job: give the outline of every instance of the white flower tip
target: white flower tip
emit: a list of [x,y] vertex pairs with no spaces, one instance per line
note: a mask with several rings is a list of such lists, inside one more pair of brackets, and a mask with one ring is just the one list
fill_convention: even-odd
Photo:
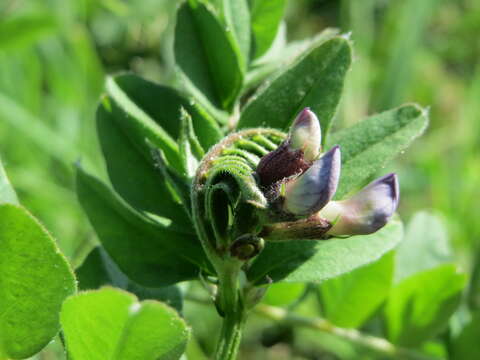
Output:
[[320,124],[317,117],[314,112],[311,111],[310,108],[306,107],[299,114],[292,125],[290,131],[290,147],[295,150],[299,149],[303,151],[305,160],[312,161],[319,155],[321,139],[321,131]]

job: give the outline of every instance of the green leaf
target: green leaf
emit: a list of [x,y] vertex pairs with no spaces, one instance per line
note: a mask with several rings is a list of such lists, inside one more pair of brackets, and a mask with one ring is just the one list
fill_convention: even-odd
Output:
[[227,30],[232,32],[240,53],[241,57],[242,66],[244,70],[247,68],[250,56],[251,38],[250,15],[248,0],[216,0],[215,2],[220,11],[221,17],[224,20]]
[[267,292],[262,300],[266,304],[274,306],[285,306],[290,304],[294,302],[305,292],[306,284],[300,283],[276,283],[269,286]]
[[286,1],[284,0],[252,0],[251,21],[253,36],[253,54],[252,58],[256,59],[265,54],[272,44],[276,36],[284,13]]
[[[173,226],[177,226],[179,230],[193,233],[193,228],[187,214],[181,204],[176,200],[163,175],[155,166],[150,148],[145,142],[145,150],[141,148],[131,141],[130,133],[116,122],[122,115],[115,106],[110,107],[108,102],[104,101],[100,106],[97,112],[97,130],[102,151],[105,159],[110,180],[114,188],[127,202],[140,211],[167,218],[173,221]],[[179,167],[180,160],[177,164]]]
[[[136,112],[135,107],[137,107],[152,120],[144,120],[146,124],[152,121],[157,124],[151,128],[162,128],[169,136],[168,143],[173,139],[177,139],[180,133],[181,125],[181,108],[183,108],[191,115],[193,128],[204,150],[208,150],[212,146],[216,144],[222,137],[222,133],[217,123],[193,98],[185,96],[172,88],[154,83],[132,74],[123,74],[109,79],[107,82],[107,89],[110,95],[126,113],[134,117]],[[151,141],[160,148],[165,152],[158,142]],[[154,136],[147,136],[150,140]],[[121,124],[121,119],[116,120]]]
[[317,115],[320,121],[323,134],[327,134],[338,105],[343,87],[345,75],[350,66],[352,54],[350,43],[342,37],[336,37],[326,41],[315,47],[295,63],[290,66],[276,77],[271,83],[261,88],[244,109],[238,125],[239,128],[263,126],[286,129],[299,111],[305,107],[310,107]]
[[126,292],[111,288],[104,288],[100,290],[83,292],[66,300],[62,309],[61,320],[65,336],[68,352],[72,360],[102,360],[106,359],[127,360],[170,360],[179,359],[185,349],[189,336],[189,329],[185,323],[174,310],[164,304],[150,300],[139,302],[135,296]]
[[373,263],[359,268],[335,278],[327,280],[320,285],[319,289],[321,300],[323,313],[325,317],[337,326],[349,328],[356,328],[360,326],[374,313],[387,297],[389,293],[393,275],[394,265],[394,259],[393,252],[389,252]]
[[[184,85],[191,92],[195,94],[202,93],[209,102],[219,108],[231,110],[241,89],[243,82],[243,75],[241,67],[241,56],[230,33],[223,26],[209,7],[198,1],[193,0],[183,4],[178,11],[175,32],[174,50],[176,62],[183,74]],[[197,96],[197,100],[204,101],[204,99]]]
[[57,247],[54,241],[40,223],[23,208],[10,204],[1,204],[0,209],[0,359],[22,359],[33,355],[38,352],[52,340],[59,330],[59,315],[62,303],[66,297],[74,293],[76,289],[74,275],[68,263]]
[[0,160],[0,203],[7,203],[18,204],[18,200],[15,192],[9,181],[2,164],[1,159]]
[[48,14],[38,14],[34,15],[25,15],[20,17],[8,19],[3,19],[0,23],[0,50],[6,51],[16,49],[14,48],[26,47],[36,42],[41,38],[53,33],[55,32],[56,26],[53,16]]
[[478,358],[478,354],[480,354],[480,344],[479,340],[480,328],[480,311],[479,311],[473,315],[470,322],[464,327],[459,335],[453,342],[453,360],[475,360]]
[[314,36],[310,38],[291,42],[287,44],[286,35],[286,25],[282,23],[272,46],[264,56],[253,63],[249,69],[249,71],[246,75],[245,82],[242,94],[247,94],[255,87],[266,81],[270,81],[275,78],[275,74],[281,73],[285,69],[303,56],[307,52],[314,48],[319,44],[339,34],[337,29],[328,28]]
[[348,193],[364,183],[373,175],[385,166],[385,164],[406,148],[414,139],[422,134],[428,125],[428,116],[425,110],[415,105],[405,105],[398,108],[381,113],[368,118],[349,128],[336,132],[329,138],[327,148],[336,145],[341,145],[342,164],[340,180],[335,198],[340,200]]
[[92,250],[82,264],[76,271],[79,290],[88,290],[97,289],[105,285],[109,285],[123,289],[136,295],[140,300],[149,299],[158,300],[164,302],[179,311],[182,311],[182,296],[178,286],[171,286],[159,288],[148,288],[137,284],[131,280],[122,272],[103,248],[99,246]]
[[[196,236],[177,232],[168,219],[160,219],[156,222],[152,221],[138,213],[101,182],[79,168],[77,172],[77,193],[82,206],[105,249],[122,271],[134,281],[144,286],[155,287],[170,285],[180,281],[196,278],[199,271],[198,266],[204,268],[208,267],[206,257]],[[163,225],[158,221],[163,220]]]
[[398,282],[412,275],[448,262],[452,261],[451,251],[450,246],[448,241],[447,230],[439,217],[433,214],[426,212],[417,212],[409,223],[406,230],[405,238],[396,250],[396,259],[395,282]]
[[182,108],[181,117],[181,127],[178,141],[183,170],[188,178],[192,178],[194,175],[198,166],[199,162],[205,154],[204,151],[199,143],[193,128],[191,116]]
[[404,280],[392,289],[385,308],[385,314],[388,336],[391,341],[402,346],[416,346],[437,334],[446,327],[448,320],[459,304],[466,281],[466,276],[457,272],[456,267],[452,264],[446,264],[414,275]]
[[191,202],[191,192],[190,190],[191,180],[187,179],[179,174],[169,166],[167,165],[163,155],[158,149],[152,149],[152,156],[154,160],[156,168],[160,171],[169,186],[182,203],[187,213],[191,216],[191,208],[190,210]]
[[403,227],[400,219],[392,219],[385,227],[373,234],[361,236],[355,236],[345,239],[315,240],[300,240],[277,242],[268,242],[265,248],[256,259],[247,273],[249,279],[256,283],[264,283],[268,281],[267,276],[275,282],[279,281],[288,282],[311,282],[318,283],[351,271],[356,268],[378,260],[382,255],[391,250],[400,242],[403,236]]

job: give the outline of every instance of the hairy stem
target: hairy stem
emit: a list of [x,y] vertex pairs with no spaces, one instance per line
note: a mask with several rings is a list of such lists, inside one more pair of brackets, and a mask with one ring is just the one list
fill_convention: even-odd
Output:
[[243,329],[246,319],[246,312],[240,297],[239,282],[240,264],[235,261],[224,266],[219,276],[219,295],[218,300],[224,316],[223,319],[222,329],[215,353],[215,360],[232,360],[236,359],[242,335]]

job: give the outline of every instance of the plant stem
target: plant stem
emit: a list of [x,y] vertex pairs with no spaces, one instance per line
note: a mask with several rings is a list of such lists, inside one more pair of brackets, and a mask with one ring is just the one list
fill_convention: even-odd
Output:
[[216,360],[235,360],[237,356],[238,350],[241,340],[243,329],[245,322],[245,317],[241,314],[237,314],[238,316],[234,314],[227,313],[223,320],[222,328],[220,338],[217,347],[215,357]]
[[219,304],[224,314],[222,328],[215,354],[215,360],[235,360],[237,356],[238,351],[246,318],[246,312],[240,297],[239,285],[240,263],[235,262],[227,263],[219,274]]
[[377,337],[364,334],[354,329],[346,329],[337,327],[326,320],[321,318],[309,318],[300,316],[290,313],[286,310],[279,307],[275,307],[263,304],[258,304],[255,308],[255,313],[272,320],[286,322],[296,326],[301,326],[332,334],[345,339],[353,343],[372,350],[392,358],[416,360],[438,360],[438,358],[426,355],[410,349],[399,347],[382,338]]

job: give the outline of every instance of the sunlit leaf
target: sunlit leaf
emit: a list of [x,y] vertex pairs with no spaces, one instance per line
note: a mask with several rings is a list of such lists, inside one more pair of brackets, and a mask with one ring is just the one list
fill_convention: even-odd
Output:
[[305,107],[310,107],[317,115],[320,121],[323,133],[327,134],[338,105],[342,92],[345,75],[350,66],[352,54],[350,43],[342,37],[336,37],[320,44],[315,47],[281,73],[273,80],[260,88],[243,110],[238,126],[240,128],[263,126],[286,129],[297,114]]
[[107,359],[130,360],[172,360],[179,359],[185,349],[189,334],[189,329],[185,323],[174,310],[159,302],[151,300],[139,302],[135,296],[126,292],[111,288],[104,288],[100,290],[83,292],[66,300],[62,309],[61,317],[68,353],[72,360],[102,360]]
[[389,339],[395,343],[406,346],[415,346],[434,336],[446,327],[448,320],[459,304],[463,289],[466,284],[466,275],[457,272],[455,265],[447,264],[415,274],[404,280],[392,289],[385,307],[385,315]]
[[74,293],[76,289],[74,275],[68,263],[57,247],[54,241],[41,224],[24,209],[13,204],[1,204],[0,209],[0,359],[22,359],[33,355],[38,352],[52,340],[59,330],[59,314],[62,303],[66,297]]
[[340,182],[335,196],[338,200],[357,187],[364,184],[370,177],[383,168],[385,164],[406,148],[412,141],[423,133],[428,124],[428,113],[423,109],[415,105],[405,105],[396,109],[390,110],[370,117],[349,128],[344,129],[333,134],[329,138],[327,142],[327,148],[340,144],[342,157],[342,165]]
[[345,239],[315,240],[299,240],[276,242],[269,242],[266,247],[253,263],[247,274],[250,280],[260,283],[267,282],[269,277],[275,282],[279,281],[288,282],[310,282],[319,283],[327,279],[332,278],[351,271],[356,268],[378,260],[382,255],[391,250],[400,242],[403,236],[403,226],[399,219],[394,219],[377,233],[361,236],[355,236]]
[[388,296],[393,277],[394,263],[393,251],[381,257],[378,261],[359,268],[335,278],[327,280],[321,284],[319,288],[324,316],[334,324],[343,327],[350,327],[355,328],[361,326],[378,308]]

